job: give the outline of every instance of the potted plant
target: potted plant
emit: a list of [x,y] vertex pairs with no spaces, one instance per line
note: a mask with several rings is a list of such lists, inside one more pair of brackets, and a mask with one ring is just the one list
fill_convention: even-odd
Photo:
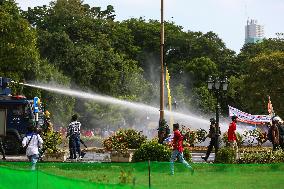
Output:
[[41,150],[43,154],[42,160],[44,161],[61,162],[65,161],[67,159],[68,153],[58,147],[61,143],[62,145],[62,137],[60,133],[56,131],[53,130],[53,125],[50,121],[48,119],[44,125],[43,130],[41,134],[42,137],[44,142],[43,145],[42,150]]
[[134,151],[140,147],[146,140],[146,136],[142,135],[142,133],[132,129],[121,129],[117,131],[116,131],[114,135],[109,137],[103,141],[103,145],[106,150],[111,152],[111,161],[114,162],[131,162]]

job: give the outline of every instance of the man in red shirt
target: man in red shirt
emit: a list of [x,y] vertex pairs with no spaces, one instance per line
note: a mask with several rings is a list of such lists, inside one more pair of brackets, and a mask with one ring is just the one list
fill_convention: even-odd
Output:
[[171,175],[175,174],[174,173],[174,161],[175,161],[177,157],[181,163],[182,163],[191,170],[191,174],[195,173],[194,172],[193,168],[184,160],[183,153],[183,144],[182,146],[183,141],[183,137],[180,132],[179,129],[179,124],[177,123],[173,125],[174,136],[172,142],[173,150],[170,161],[171,165]]
[[235,116],[232,116],[232,121],[229,126],[228,133],[228,141],[230,145],[230,147],[234,149],[236,153],[236,159],[238,159],[238,148],[236,140],[237,140],[236,133],[235,134],[236,130],[237,116],[233,115]]

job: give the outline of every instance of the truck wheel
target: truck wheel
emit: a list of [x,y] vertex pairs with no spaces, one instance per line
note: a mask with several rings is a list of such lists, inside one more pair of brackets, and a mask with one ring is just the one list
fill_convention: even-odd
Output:
[[21,145],[18,139],[15,135],[7,135],[4,139],[3,144],[5,151],[6,154],[11,155],[18,155],[20,153]]

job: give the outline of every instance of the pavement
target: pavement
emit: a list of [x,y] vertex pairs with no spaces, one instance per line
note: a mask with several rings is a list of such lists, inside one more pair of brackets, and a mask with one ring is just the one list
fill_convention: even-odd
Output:
[[[190,154],[193,156],[192,157],[192,161],[195,163],[205,163],[205,162],[201,157],[201,156],[205,156],[206,154],[206,152],[194,152]],[[215,153],[211,153],[208,159],[207,160],[208,163],[214,162],[215,157]]]
[[[86,154],[82,160],[79,161],[82,162],[111,162],[110,155],[110,153],[100,153],[90,152],[86,152]],[[12,162],[17,162],[28,161],[28,158],[24,155],[7,155],[5,161]],[[192,161],[195,163],[205,163],[205,162],[201,157],[201,156],[205,156],[205,152],[194,152],[190,154],[192,155]],[[214,153],[211,153],[209,157],[207,162],[209,162],[209,163],[214,161],[215,155]],[[0,161],[3,161],[1,158]]]
[[27,159],[26,155],[6,155],[6,160],[2,160],[2,158],[0,158],[0,162],[3,161],[15,162],[28,161],[28,157]]
[[110,155],[110,153],[100,153],[90,152],[86,152],[86,154],[82,160],[80,161],[85,162],[111,162]]

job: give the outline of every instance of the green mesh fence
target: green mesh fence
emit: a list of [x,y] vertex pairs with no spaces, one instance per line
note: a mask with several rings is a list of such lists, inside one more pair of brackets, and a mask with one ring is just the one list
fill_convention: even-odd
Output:
[[[37,163],[37,171],[30,171],[30,163],[8,162],[0,162],[0,189],[79,189],[85,189],[94,188],[105,189],[136,188],[138,189],[149,188],[148,162],[138,163]],[[183,189],[189,189],[193,188],[200,189],[204,188],[217,189],[228,189],[232,188],[251,189],[261,189],[277,187],[278,188],[284,188],[284,164],[245,164],[239,165],[235,164],[231,165],[217,164],[192,164],[195,170],[192,176],[190,171],[180,163],[175,163],[175,175],[170,175],[170,163],[150,162],[151,178],[151,188],[156,189],[178,188]]]

